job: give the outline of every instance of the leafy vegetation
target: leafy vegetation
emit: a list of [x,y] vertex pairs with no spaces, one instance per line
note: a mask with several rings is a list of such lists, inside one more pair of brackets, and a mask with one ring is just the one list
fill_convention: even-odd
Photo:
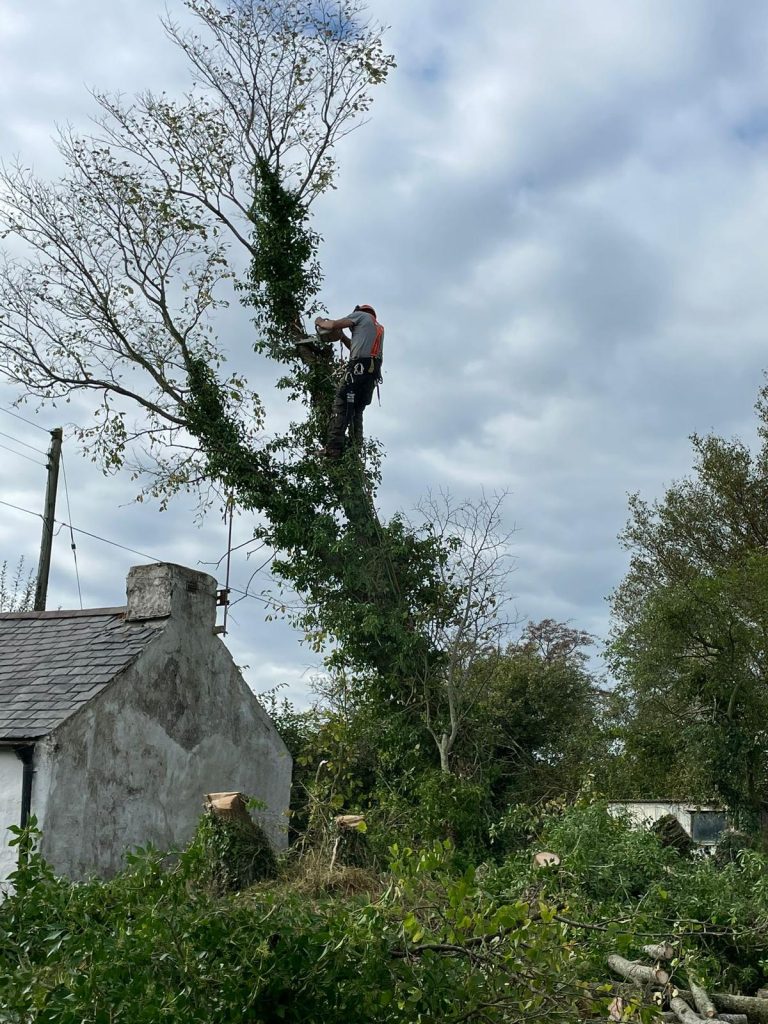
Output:
[[[278,879],[227,892],[211,882],[207,844],[199,839],[174,859],[150,849],[132,853],[126,870],[111,880],[75,884],[56,878],[35,850],[36,832],[13,830],[24,855],[12,880],[16,891],[0,905],[0,999],[6,1021],[88,1024],[104,1021],[285,1021],[392,1024],[604,1020],[611,991],[604,958],[616,950],[633,957],[648,941],[674,940],[678,967],[694,971],[707,983],[753,991],[764,979],[768,915],[768,864],[762,855],[748,851],[720,868],[713,859],[692,859],[662,846],[653,834],[631,828],[597,802],[583,799],[536,812],[520,807],[515,840],[510,832],[497,862],[466,867],[448,838],[421,846],[392,845],[389,864],[380,874],[289,857]],[[531,851],[545,847],[561,855],[558,868],[534,868]]]
[[[10,896],[0,905],[0,1002],[3,1021],[75,1024],[173,1021],[487,1022],[605,1020],[607,953],[637,954],[647,939],[673,939],[679,959],[705,981],[752,991],[764,980],[768,911],[768,873],[755,826],[765,811],[768,778],[766,638],[768,625],[768,389],[758,403],[761,448],[755,455],[741,441],[694,437],[695,471],[652,504],[634,495],[623,540],[631,555],[630,572],[614,594],[610,664],[620,684],[611,695],[601,691],[587,653],[594,638],[565,622],[530,623],[518,634],[505,612],[511,546],[498,495],[471,503],[428,499],[416,525],[399,514],[382,523],[374,506],[383,453],[374,442],[328,466],[318,460],[334,389],[333,353],[322,347],[308,364],[297,349],[322,280],[310,208],[334,181],[336,146],[360,121],[394,64],[356,0],[185,0],[201,34],[166,23],[166,32],[187,56],[197,84],[185,98],[96,96],[101,111],[94,134],[59,136],[66,172],[55,185],[39,181],[21,165],[0,172],[4,231],[15,248],[0,275],[0,369],[26,396],[47,400],[84,392],[101,396],[99,415],[80,429],[83,442],[110,472],[129,467],[163,504],[181,490],[201,490],[202,505],[223,498],[254,516],[254,533],[273,549],[278,608],[324,658],[328,672],[316,705],[303,713],[273,697],[271,711],[295,758],[291,851],[279,864],[256,827],[205,817],[190,848],[177,854],[137,850],[117,878],[76,884],[57,878],[36,851],[34,829],[16,834],[21,857]],[[715,859],[691,857],[687,844],[631,828],[588,792],[593,776],[610,795],[722,799],[753,835],[728,835]],[[235,298],[250,310],[255,330],[251,345],[283,375],[276,383],[297,417],[281,434],[268,433],[263,392],[246,382],[215,330],[215,312]],[[25,608],[30,584],[0,569],[0,608]],[[555,851],[560,864],[537,868],[532,853]],[[342,842],[341,812],[362,818]]]
[[[236,895],[220,896],[200,882],[201,849],[195,844],[171,867],[151,849],[134,853],[128,870],[110,881],[75,885],[55,879],[32,849],[13,879],[18,892],[0,905],[0,1000],[7,1020],[64,1022],[137,1021],[231,1022],[242,1021],[371,1022],[457,1021],[475,1019],[508,1020],[507,1011],[525,1005],[529,1020],[569,1020],[578,994],[573,958],[558,925],[543,914],[534,920],[523,902],[488,899],[470,870],[458,875],[451,868],[451,845],[445,841],[421,853],[405,848],[396,851],[388,886],[381,895],[338,898],[317,891],[311,899],[287,883],[258,886]],[[28,846],[34,835],[18,836]]]
[[662,499],[650,504],[635,494],[630,503],[631,518],[622,538],[632,557],[629,572],[613,596],[614,631],[610,649],[612,665],[620,683],[612,705],[619,756],[608,768],[616,795],[636,795],[641,785],[645,796],[681,795],[701,799],[719,799],[753,826],[767,806],[768,756],[764,727],[768,706],[765,639],[768,628],[768,390],[762,390],[757,406],[760,447],[754,454],[743,441],[712,436],[692,438],[695,460],[692,477],[672,484]]

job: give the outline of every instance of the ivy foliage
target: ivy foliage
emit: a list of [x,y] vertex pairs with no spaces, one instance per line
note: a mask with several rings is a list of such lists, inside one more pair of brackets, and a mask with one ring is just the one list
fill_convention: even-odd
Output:
[[283,182],[277,169],[261,156],[254,165],[255,194],[249,215],[253,225],[254,251],[246,283],[240,285],[247,303],[255,308],[255,322],[263,336],[256,347],[280,362],[296,358],[293,343],[303,335],[302,317],[314,313],[314,299],[321,284],[321,270],[316,256],[320,237],[309,227],[309,210],[295,189]]
[[216,892],[239,891],[259,881],[275,877],[277,873],[277,861],[268,839],[262,827],[252,820],[222,817],[208,810],[201,818],[190,849],[199,856],[198,879],[203,883],[207,882]]
[[[100,399],[96,418],[80,425],[80,438],[109,473],[129,465],[162,505],[177,492],[202,488],[204,504],[222,500],[253,516],[256,535],[275,551],[274,574],[289,596],[299,596],[294,622],[320,651],[377,676],[382,693],[410,693],[414,665],[433,673],[438,658],[429,631],[451,602],[438,580],[444,551],[435,538],[411,529],[401,516],[382,523],[375,506],[382,454],[374,443],[351,449],[332,466],[321,458],[337,380],[330,348],[304,363],[295,346],[318,302],[320,239],[310,220],[311,203],[333,186],[337,143],[362,123],[374,88],[385,81],[395,61],[382,47],[383,28],[369,19],[360,0],[183,0],[191,17],[183,26],[166,17],[166,33],[185,55],[195,81],[185,96],[96,94],[97,126],[91,135],[63,129],[58,140],[66,172],[55,182],[41,181],[23,165],[0,168],[1,232],[13,237],[13,258],[0,262],[0,366],[22,395],[45,401],[86,394]],[[234,293],[252,313],[255,336],[245,342],[282,374],[280,395],[293,405],[295,423],[270,432],[261,393],[232,362],[238,353],[217,334],[217,317]]]

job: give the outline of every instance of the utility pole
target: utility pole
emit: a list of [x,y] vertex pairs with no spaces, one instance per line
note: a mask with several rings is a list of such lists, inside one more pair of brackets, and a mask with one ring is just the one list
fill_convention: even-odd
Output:
[[51,445],[48,455],[47,469],[48,473],[46,490],[41,543],[34,606],[34,611],[44,611],[46,606],[54,527],[58,477],[63,433],[62,428],[55,428],[51,432]]

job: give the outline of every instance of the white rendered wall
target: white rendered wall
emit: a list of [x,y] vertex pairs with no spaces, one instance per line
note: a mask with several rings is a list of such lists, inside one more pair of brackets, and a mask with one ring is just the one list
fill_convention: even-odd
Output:
[[126,851],[148,843],[165,850],[185,844],[191,838],[202,811],[205,792],[239,791],[262,800],[267,809],[257,815],[277,848],[285,847],[292,760],[268,716],[248,688],[224,644],[213,632],[213,616],[196,621],[191,612],[179,622],[170,617],[156,639],[112,684],[53,732],[41,753],[32,811],[39,815],[43,833],[42,852],[57,872],[79,880],[93,874],[107,876],[122,868]]
[[0,881],[5,879],[17,866],[17,848],[8,846],[8,841],[14,837],[6,829],[11,825],[19,825],[21,809],[22,775],[22,764],[12,749],[0,747]]
[[633,825],[649,827],[668,814],[674,816],[690,836],[691,828],[691,817],[689,806],[677,802],[647,801],[629,802],[609,804],[609,810],[613,813],[627,813]]

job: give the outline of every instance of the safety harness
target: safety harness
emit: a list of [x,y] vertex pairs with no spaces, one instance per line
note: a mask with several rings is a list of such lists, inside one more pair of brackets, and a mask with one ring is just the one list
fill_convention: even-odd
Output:
[[347,385],[345,412],[345,429],[349,427],[354,418],[355,400],[354,378],[360,376],[364,373],[377,374],[375,384],[378,402],[381,406],[380,385],[382,381],[380,369],[381,365],[381,354],[383,345],[384,327],[374,318],[376,331],[374,340],[371,346],[368,369],[364,371],[361,360],[354,361],[350,360],[345,369],[345,381]]

